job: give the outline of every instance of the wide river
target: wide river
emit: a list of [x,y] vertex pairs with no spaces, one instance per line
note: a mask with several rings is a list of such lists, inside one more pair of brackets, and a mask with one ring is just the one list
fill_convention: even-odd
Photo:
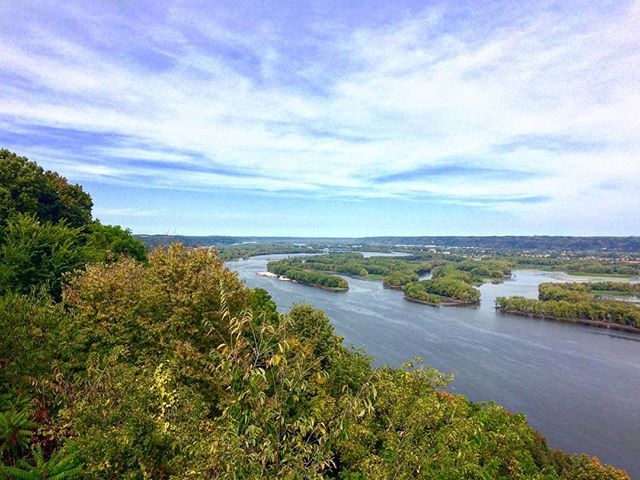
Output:
[[634,479],[640,479],[640,336],[576,325],[498,313],[493,309],[495,296],[519,295],[536,299],[538,283],[549,281],[566,281],[571,278],[563,274],[529,270],[515,270],[511,280],[500,284],[486,284],[481,287],[482,301],[478,307],[432,307],[403,300],[402,292],[383,288],[382,282],[349,278],[349,292],[335,293],[302,285],[256,276],[256,272],[265,271],[267,260],[282,258],[287,255],[269,255],[228,263],[250,287],[260,287],[269,291],[281,311],[286,311],[295,303],[306,302],[324,310],[332,320],[338,334],[344,336],[346,343],[364,347],[367,353],[375,357],[375,363],[397,366],[416,355],[423,357],[425,364],[456,376],[449,390],[465,395],[473,401],[495,401],[511,411],[525,413],[531,425],[545,435],[551,447],[598,456],[602,461],[626,469]]

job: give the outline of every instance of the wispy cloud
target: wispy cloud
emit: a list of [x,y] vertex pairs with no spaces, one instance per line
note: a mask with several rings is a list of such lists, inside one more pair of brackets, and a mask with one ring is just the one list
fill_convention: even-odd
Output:
[[[626,217],[640,207],[640,2],[520,5],[497,2],[484,5],[444,3],[425,8],[400,3],[389,22],[367,17],[365,6],[355,20],[347,10],[316,15],[288,10],[283,5],[253,16],[232,4],[198,8],[160,1],[149,11],[109,4],[88,6],[72,2],[47,10],[40,3],[0,5],[0,142],[74,178],[112,184],[190,190],[223,189],[294,193],[315,196],[426,199],[503,212],[542,223],[598,221],[599,216]],[[640,229],[638,218],[627,229]]]

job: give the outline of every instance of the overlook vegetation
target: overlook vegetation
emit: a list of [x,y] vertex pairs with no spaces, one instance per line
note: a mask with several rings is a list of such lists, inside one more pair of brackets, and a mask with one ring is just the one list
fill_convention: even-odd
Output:
[[36,287],[43,288],[59,300],[63,275],[81,268],[88,263],[99,261],[114,261],[126,255],[140,261],[146,260],[146,250],[143,244],[132,236],[131,232],[118,226],[107,226],[92,218],[91,211],[93,203],[90,196],[78,185],[71,185],[57,173],[46,171],[33,162],[5,150],[0,150],[0,294],[9,292],[28,293]]
[[539,285],[539,292],[538,299],[529,299],[522,297],[500,297],[496,299],[496,307],[500,310],[534,316],[573,320],[586,320],[613,327],[618,325],[632,329],[637,329],[640,334],[640,307],[629,302],[609,299],[606,294],[637,294],[640,290],[640,285],[626,282],[586,282],[584,283],[544,283]]
[[[454,479],[621,480],[630,478],[623,472],[584,455],[576,456],[549,449],[543,437],[529,427],[524,416],[513,414],[492,403],[474,403],[445,391],[450,377],[422,365],[417,359],[401,368],[375,368],[365,354],[345,347],[324,313],[308,305],[298,305],[281,315],[266,291],[248,289],[211,249],[190,249],[178,244],[146,253],[126,230],[103,226],[90,218],[90,200],[76,222],[37,202],[63,201],[64,195],[42,197],[37,191],[50,176],[26,160],[3,151],[0,166],[5,173],[15,166],[33,173],[31,182],[2,176],[2,199],[11,210],[2,227],[3,282],[0,297],[0,443],[0,479],[194,479],[331,478],[342,479],[433,478]],[[23,276],[23,268],[37,275]]]

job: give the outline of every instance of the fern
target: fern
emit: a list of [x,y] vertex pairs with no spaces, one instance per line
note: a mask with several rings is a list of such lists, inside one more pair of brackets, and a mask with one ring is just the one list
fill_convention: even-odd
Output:
[[0,413],[0,454],[6,452],[12,457],[16,457],[28,447],[33,433],[34,424],[29,420],[29,411],[25,408],[18,410],[14,408]]
[[0,466],[0,471],[10,479],[19,480],[67,480],[78,478],[82,472],[83,466],[78,458],[75,449],[64,447],[58,450],[49,460],[45,460],[42,450],[39,446],[33,453],[33,465],[25,460],[20,460],[17,467],[7,466]]

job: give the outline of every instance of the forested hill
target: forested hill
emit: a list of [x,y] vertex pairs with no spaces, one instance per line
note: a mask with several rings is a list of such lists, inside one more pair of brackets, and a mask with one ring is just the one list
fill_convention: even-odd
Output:
[[582,237],[566,236],[396,236],[387,236],[352,238],[302,237],[258,237],[228,236],[193,236],[171,235],[137,235],[138,238],[151,248],[176,242],[180,242],[187,246],[219,246],[240,243],[285,243],[370,245],[375,246],[428,246],[481,248],[495,250],[532,250],[555,251],[600,251],[604,250],[614,252],[640,252],[640,236],[623,237],[599,236]]

